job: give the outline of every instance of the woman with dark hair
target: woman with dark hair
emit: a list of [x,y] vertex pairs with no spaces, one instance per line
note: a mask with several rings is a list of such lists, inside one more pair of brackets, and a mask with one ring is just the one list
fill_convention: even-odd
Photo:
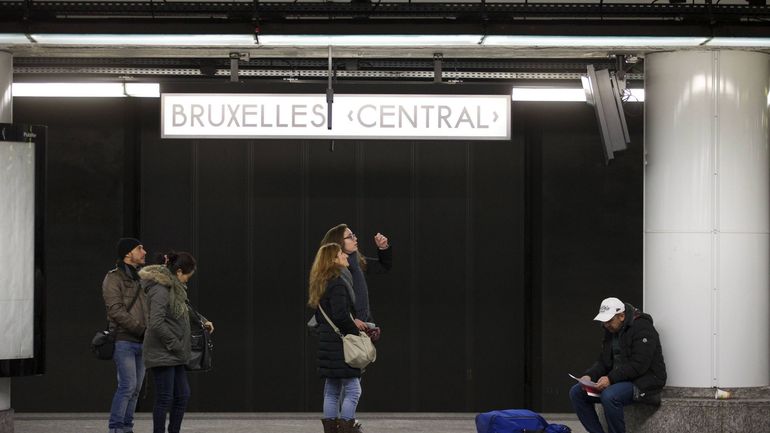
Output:
[[392,250],[387,237],[378,232],[374,237],[374,241],[377,247],[378,258],[366,257],[358,250],[358,238],[346,224],[340,224],[328,230],[320,244],[336,243],[341,246],[344,253],[349,256],[349,268],[353,281],[353,289],[355,296],[355,312],[356,324],[359,325],[364,322],[374,322],[370,309],[368,286],[363,272],[374,274],[388,272],[392,266]]
[[[355,424],[355,413],[361,393],[360,379],[361,369],[351,367],[345,363],[342,341],[340,337],[330,324],[330,319],[343,335],[356,334],[365,329],[366,325],[358,325],[353,321],[352,314],[354,306],[342,272],[349,265],[348,256],[338,244],[330,243],[321,246],[317,253],[310,272],[308,305],[316,310],[316,319],[319,325],[318,369],[321,377],[325,379],[323,409],[324,417],[322,421],[324,433],[355,433],[361,431]],[[340,410],[340,399],[344,389],[344,395]]]
[[[189,315],[189,304],[186,285],[196,270],[196,260],[191,254],[184,252],[165,254],[165,264],[147,266],[139,272],[147,298],[148,310],[147,328],[144,338],[144,366],[153,371],[155,398],[153,410],[153,433],[166,433],[166,413],[169,412],[168,433],[179,433],[190,393],[185,367],[190,358],[191,329]],[[213,333],[213,323],[206,321],[206,327]]]

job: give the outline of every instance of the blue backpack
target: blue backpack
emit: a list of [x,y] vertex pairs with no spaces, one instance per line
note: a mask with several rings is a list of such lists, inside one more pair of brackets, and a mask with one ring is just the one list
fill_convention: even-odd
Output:
[[567,426],[559,424],[548,424],[543,417],[533,411],[522,409],[516,409],[514,410],[502,410],[494,411],[478,414],[475,419],[476,427],[478,433],[571,433],[571,429]]
[[494,411],[478,414],[475,419],[476,427],[478,433],[544,433],[549,424],[538,414],[532,411],[523,409],[517,409],[513,410],[504,410]]
[[571,433],[571,428],[565,425],[559,424],[549,424],[545,431],[545,433]]

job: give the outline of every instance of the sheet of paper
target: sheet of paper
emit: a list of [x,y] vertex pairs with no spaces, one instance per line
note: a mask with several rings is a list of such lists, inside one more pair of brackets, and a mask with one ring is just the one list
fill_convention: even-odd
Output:
[[589,396],[598,397],[601,392],[597,387],[598,385],[594,382],[590,380],[579,378],[571,374],[568,375],[575,380],[583,386],[583,388]]

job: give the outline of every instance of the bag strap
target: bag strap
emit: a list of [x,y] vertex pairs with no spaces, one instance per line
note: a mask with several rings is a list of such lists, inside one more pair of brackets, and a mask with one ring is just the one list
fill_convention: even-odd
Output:
[[[337,333],[342,339],[343,335],[340,330],[331,320],[325,312],[320,303],[319,303],[318,307],[321,312],[327,321],[336,333]],[[350,314],[351,320],[354,320],[352,314]]]
[[138,299],[141,289],[142,291],[141,287],[139,287],[136,292],[133,299],[132,300],[127,309],[127,312],[131,312],[130,311],[135,304]]
[[[129,312],[135,304],[138,299],[141,289],[142,291],[141,287],[139,287],[136,292],[136,293],[133,298],[126,311]],[[108,318],[107,323],[107,331],[111,331],[110,326],[110,321]]]
[[202,321],[201,319],[201,315],[195,309],[190,302],[188,298],[185,302],[188,308],[189,312],[191,312],[198,320]]
[[321,312],[327,321],[333,329],[337,335],[338,334],[341,338],[343,336],[342,335],[339,329],[331,320],[325,312],[320,303],[319,303],[318,307]]

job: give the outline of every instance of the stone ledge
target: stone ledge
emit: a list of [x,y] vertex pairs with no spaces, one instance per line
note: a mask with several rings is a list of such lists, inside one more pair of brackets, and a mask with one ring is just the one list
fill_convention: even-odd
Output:
[[9,409],[0,411],[0,433],[14,433],[14,409]]
[[770,432],[770,387],[760,387],[756,388],[737,388],[725,389],[732,392],[731,398],[726,400],[714,399],[714,388],[666,388],[663,393],[661,407],[654,407],[642,404],[637,404],[626,407],[625,416],[628,433],[649,433],[658,432],[697,433],[705,432],[716,433]]

